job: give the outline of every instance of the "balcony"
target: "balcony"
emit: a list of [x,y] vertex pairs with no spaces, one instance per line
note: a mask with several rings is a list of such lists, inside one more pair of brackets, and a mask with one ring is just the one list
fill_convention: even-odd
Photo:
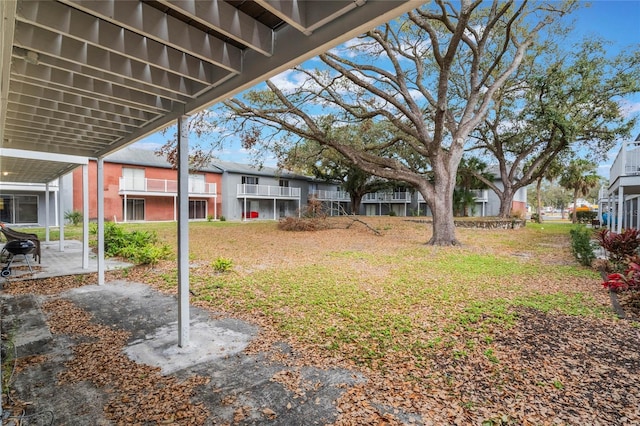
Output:
[[640,141],[625,141],[617,155],[615,160],[610,170],[610,177],[609,182],[614,183],[619,177],[634,176],[640,176]]
[[272,199],[276,198],[291,199],[299,199],[301,195],[301,188],[263,185],[245,184],[237,184],[237,197],[240,198],[246,197],[247,198],[267,198]]
[[375,193],[368,193],[363,197],[362,202],[367,203],[377,202],[380,203],[382,202],[387,203],[409,203],[411,200],[411,194],[408,192],[377,192]]
[[[157,195],[177,196],[178,183],[176,180],[156,179],[127,179],[120,176],[119,185],[119,193],[122,195]],[[195,181],[189,181],[189,196],[196,196],[217,197],[217,185],[214,183],[207,183],[193,180]]]
[[321,201],[336,201],[349,202],[350,200],[350,196],[348,192],[342,191],[315,190],[309,193],[309,198],[314,198]]
[[[469,191],[474,194],[474,201],[478,203],[488,202],[488,190],[486,189],[477,189]],[[418,193],[418,203],[423,203],[425,202],[423,197],[422,194]]]

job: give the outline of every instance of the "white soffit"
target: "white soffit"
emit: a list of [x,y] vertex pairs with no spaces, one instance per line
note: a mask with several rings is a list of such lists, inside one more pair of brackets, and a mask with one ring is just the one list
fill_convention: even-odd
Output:
[[422,4],[420,0],[188,0],[1,0],[0,5],[0,146],[0,179],[7,175],[15,182],[47,182],[77,166],[78,162],[50,161],[53,157],[16,157],[3,154],[12,150],[95,158],[104,156],[173,123],[179,116],[192,113],[221,101]]

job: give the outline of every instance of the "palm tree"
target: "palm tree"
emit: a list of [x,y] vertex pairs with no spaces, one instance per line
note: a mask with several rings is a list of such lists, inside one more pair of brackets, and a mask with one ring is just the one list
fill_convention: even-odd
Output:
[[573,191],[573,202],[572,223],[577,223],[577,201],[578,197],[587,195],[590,190],[598,185],[601,178],[596,173],[597,165],[594,163],[584,159],[576,159],[571,161],[562,174],[559,183],[562,187]]

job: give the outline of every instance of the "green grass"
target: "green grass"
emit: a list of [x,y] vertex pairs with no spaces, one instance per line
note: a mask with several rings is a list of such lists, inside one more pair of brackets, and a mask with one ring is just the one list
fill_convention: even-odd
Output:
[[[274,223],[195,222],[190,224],[192,261],[200,261],[209,268],[192,270],[191,283],[196,299],[213,307],[251,314],[258,311],[283,333],[293,339],[345,354],[358,362],[373,365],[390,354],[402,352],[421,360],[437,349],[448,348],[453,359],[465,358],[470,351],[477,351],[492,363],[499,363],[500,356],[492,347],[492,327],[511,327],[516,323],[518,308],[534,309],[545,313],[581,316],[600,316],[609,314],[591,295],[576,290],[571,283],[593,279],[594,291],[599,291],[599,277],[596,272],[576,264],[554,264],[541,259],[569,245],[570,223],[529,224],[519,231],[460,231],[466,245],[461,248],[436,248],[410,242],[393,249],[385,249],[385,245],[392,245],[397,226],[409,226],[402,222],[390,222],[386,237],[363,233],[353,235],[359,240],[351,245],[327,244],[328,249],[320,250],[306,238],[334,238],[331,233],[288,233],[277,231]],[[176,223],[126,224],[125,229],[154,230],[162,242],[176,243]],[[158,278],[161,288],[170,289],[177,285],[174,271],[164,271]],[[223,259],[234,268],[223,274],[215,272],[215,259]],[[67,238],[73,237],[76,227],[65,227]],[[422,236],[423,228],[416,224],[415,233]],[[513,256],[522,250],[528,253],[526,257]],[[271,260],[282,258],[292,261],[279,263]]]

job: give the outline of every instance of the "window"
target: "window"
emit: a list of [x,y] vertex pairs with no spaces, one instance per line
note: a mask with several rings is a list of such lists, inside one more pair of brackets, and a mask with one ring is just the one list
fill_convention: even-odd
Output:
[[279,186],[282,187],[289,187],[289,180],[284,179],[280,179],[279,182]]
[[205,219],[207,212],[207,202],[204,200],[189,200],[189,219]]
[[144,221],[145,199],[133,199],[129,198],[126,200],[125,211],[126,212],[124,215],[126,221]]
[[123,190],[136,190],[145,191],[145,170],[141,168],[128,168],[124,167],[122,170],[123,184]]
[[205,175],[201,174],[189,174],[189,193],[205,193]]
[[0,221],[18,224],[38,224],[38,197],[35,195],[0,195]]
[[258,185],[258,177],[250,176],[242,176],[242,184],[257,185]]

